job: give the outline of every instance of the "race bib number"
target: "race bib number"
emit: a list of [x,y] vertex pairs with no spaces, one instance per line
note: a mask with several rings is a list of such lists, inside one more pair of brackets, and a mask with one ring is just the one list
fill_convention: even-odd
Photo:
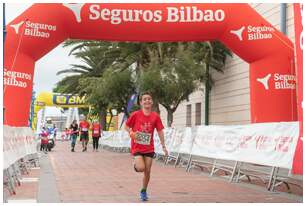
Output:
[[81,131],[86,132],[88,131],[88,128],[81,128]]
[[95,134],[99,134],[99,131],[98,130],[94,130],[93,134],[94,133]]
[[139,144],[146,145],[150,145],[151,137],[150,133],[137,132],[135,136],[135,142]]

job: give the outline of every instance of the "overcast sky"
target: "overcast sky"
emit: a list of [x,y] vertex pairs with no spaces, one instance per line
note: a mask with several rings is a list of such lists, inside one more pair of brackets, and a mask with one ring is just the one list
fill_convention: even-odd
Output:
[[[56,73],[60,70],[70,68],[70,64],[80,64],[80,61],[76,59],[72,56],[68,56],[70,49],[68,48],[64,48],[60,45],[54,49],[38,61],[37,61],[35,65],[34,82],[34,90],[37,94],[43,91],[47,91],[52,92],[52,88],[55,87],[56,82],[57,82],[65,76],[63,75],[57,76]],[[24,11],[29,8],[33,4],[25,3],[27,4],[11,3],[5,3],[6,13],[6,25],[17,17]]]

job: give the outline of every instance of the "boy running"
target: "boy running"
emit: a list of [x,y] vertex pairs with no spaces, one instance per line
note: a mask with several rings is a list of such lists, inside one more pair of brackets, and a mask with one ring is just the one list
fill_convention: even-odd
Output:
[[125,129],[128,131],[131,138],[131,152],[134,157],[134,168],[136,172],[144,172],[143,182],[143,186],[140,192],[140,197],[142,201],[148,201],[147,190],[148,184],[150,179],[150,175],[152,163],[152,160],[155,155],[154,150],[154,144],[153,137],[154,129],[156,129],[159,136],[162,147],[165,154],[167,157],[168,153],[165,144],[164,139],[164,135],[163,131],[164,127],[161,120],[159,115],[152,111],[153,102],[151,94],[146,92],[139,96],[140,105],[142,109],[137,111],[133,112],[129,118],[126,123]]

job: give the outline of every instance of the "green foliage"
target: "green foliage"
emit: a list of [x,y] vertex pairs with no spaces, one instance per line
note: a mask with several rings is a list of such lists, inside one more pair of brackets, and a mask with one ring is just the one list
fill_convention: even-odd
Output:
[[202,76],[205,80],[206,84],[209,88],[209,90],[210,90],[214,83],[213,79],[211,75],[210,68],[211,68],[216,71],[219,72],[223,73],[223,71],[227,57],[232,57],[232,52],[220,42],[218,41],[213,41],[211,42],[193,42],[191,45],[192,56],[196,63],[203,66],[203,76]]
[[[167,112],[173,114],[181,102],[187,99],[189,95],[198,89],[200,84],[199,84],[203,79],[201,75],[201,67],[193,60],[192,55],[188,48],[183,45],[176,44],[172,43],[171,47],[173,48],[176,47],[176,53],[174,54],[164,55],[161,61],[159,56],[153,58],[147,70],[144,71],[140,76],[139,80],[140,90],[143,91],[149,91],[153,94],[153,99],[166,108]],[[171,126],[172,122],[168,120],[168,126]]]
[[140,110],[138,109],[142,109],[141,108],[139,104],[134,104],[131,109],[131,110],[128,115],[128,116],[135,111]]
[[87,116],[89,113],[89,108],[79,108],[79,114],[84,114],[82,115]]
[[73,75],[71,76],[67,76],[62,79],[62,80],[57,83],[55,89],[54,87],[53,92],[58,93],[78,93],[78,90],[77,90],[79,83],[80,76],[78,75]]
[[[115,109],[119,112],[127,113],[126,109],[129,98],[135,91],[150,91],[156,104],[158,103],[162,105],[167,109],[169,118],[168,125],[172,123],[171,117],[180,103],[188,98],[190,94],[199,89],[202,84],[206,83],[210,88],[213,84],[209,68],[222,72],[225,64],[226,57],[231,56],[231,52],[219,42],[197,42],[181,43],[183,42],[149,43],[111,42],[68,40],[64,46],[69,46],[73,47],[70,53],[81,60],[84,64],[76,65],[70,65],[73,67],[58,72],[58,74],[70,73],[74,75],[63,78],[60,82],[58,82],[54,91],[68,93],[77,93],[81,95],[86,94],[86,101],[94,107],[93,111],[98,113],[105,112],[110,108]],[[134,105],[134,109],[139,108]]]

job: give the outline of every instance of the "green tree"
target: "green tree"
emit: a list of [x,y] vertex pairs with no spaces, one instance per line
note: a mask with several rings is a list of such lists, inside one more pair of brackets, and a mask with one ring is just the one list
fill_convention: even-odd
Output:
[[67,93],[76,93],[82,96],[83,95],[87,94],[88,98],[86,99],[88,104],[92,104],[96,106],[92,111],[98,113],[101,121],[103,125],[105,125],[106,111],[108,104],[103,97],[99,98],[94,92],[95,86],[95,78],[102,77],[104,71],[111,66],[116,59],[118,55],[115,50],[111,42],[89,41],[71,40],[65,41],[64,47],[72,46],[70,54],[81,60],[83,64],[72,64],[70,69],[65,69],[57,73],[58,75],[67,73],[72,74],[72,76],[68,76],[59,81],[56,86],[53,90],[56,92]]
[[[200,88],[201,83],[205,83],[206,95],[208,94],[213,84],[213,80],[211,77],[210,69],[222,72],[225,62],[227,56],[231,56],[231,52],[223,45],[219,42],[212,42],[184,43],[180,42],[154,43],[101,42],[96,41],[67,41],[64,46],[73,46],[70,53],[83,61],[83,65],[72,65],[72,68],[59,72],[59,74],[72,72],[73,76],[66,77],[57,84],[56,91],[84,94],[88,94],[87,99],[98,111],[102,109],[105,114],[108,109],[112,108],[116,108],[118,112],[122,111],[126,113],[126,106],[130,95],[135,91],[140,91],[148,90],[152,92],[154,100],[154,108],[159,113],[159,103],[167,109],[168,117],[167,124],[171,126],[173,119],[173,115],[181,101],[186,100],[191,93]],[[206,117],[204,121],[209,121]]]
[[167,111],[167,126],[171,127],[173,120],[173,115],[177,108],[180,103],[188,98],[191,93],[195,91],[199,87],[199,83],[204,80],[203,75],[201,75],[201,67],[197,64],[194,61],[190,50],[182,44],[177,46],[176,53],[168,56],[164,56],[162,62],[158,58],[153,60],[150,66],[141,76],[139,81],[141,90],[144,91],[149,91],[152,93],[154,101],[158,101]]
[[195,61],[199,64],[203,66],[204,74],[205,80],[206,78],[205,87],[205,125],[209,125],[209,94],[214,83],[214,81],[211,74],[211,69],[215,70],[215,71],[223,73],[223,69],[224,69],[227,57],[232,57],[232,52],[225,46],[220,42],[218,41],[214,41],[210,42],[209,41],[205,42],[201,42],[193,43],[193,49],[192,47],[193,53],[193,57]]
[[94,114],[98,114],[99,116],[99,122],[101,122],[103,127],[103,130],[106,130],[106,120],[107,110],[109,103],[107,99],[103,98],[97,89],[97,84],[98,86],[100,81],[101,83],[101,78],[97,77],[89,77],[80,79],[79,86],[83,89],[79,92],[86,94],[86,102],[92,106],[92,111],[90,111]]
[[58,93],[77,93],[76,87],[77,89],[79,85],[79,83],[80,75],[73,75],[71,76],[67,76],[65,77],[56,84],[55,88],[53,88],[53,92]]
[[[135,91],[134,83],[132,80],[131,75],[132,71],[128,70],[121,71],[119,72],[110,67],[104,74],[102,77],[94,78],[85,78],[80,81],[80,85],[83,89],[83,92],[87,94],[87,102],[95,108],[99,108],[102,113],[100,113],[101,118],[108,113],[112,114],[111,110],[114,109],[119,113],[123,112],[128,115],[127,112],[127,105],[129,98]],[[105,121],[103,121],[105,126]]]

